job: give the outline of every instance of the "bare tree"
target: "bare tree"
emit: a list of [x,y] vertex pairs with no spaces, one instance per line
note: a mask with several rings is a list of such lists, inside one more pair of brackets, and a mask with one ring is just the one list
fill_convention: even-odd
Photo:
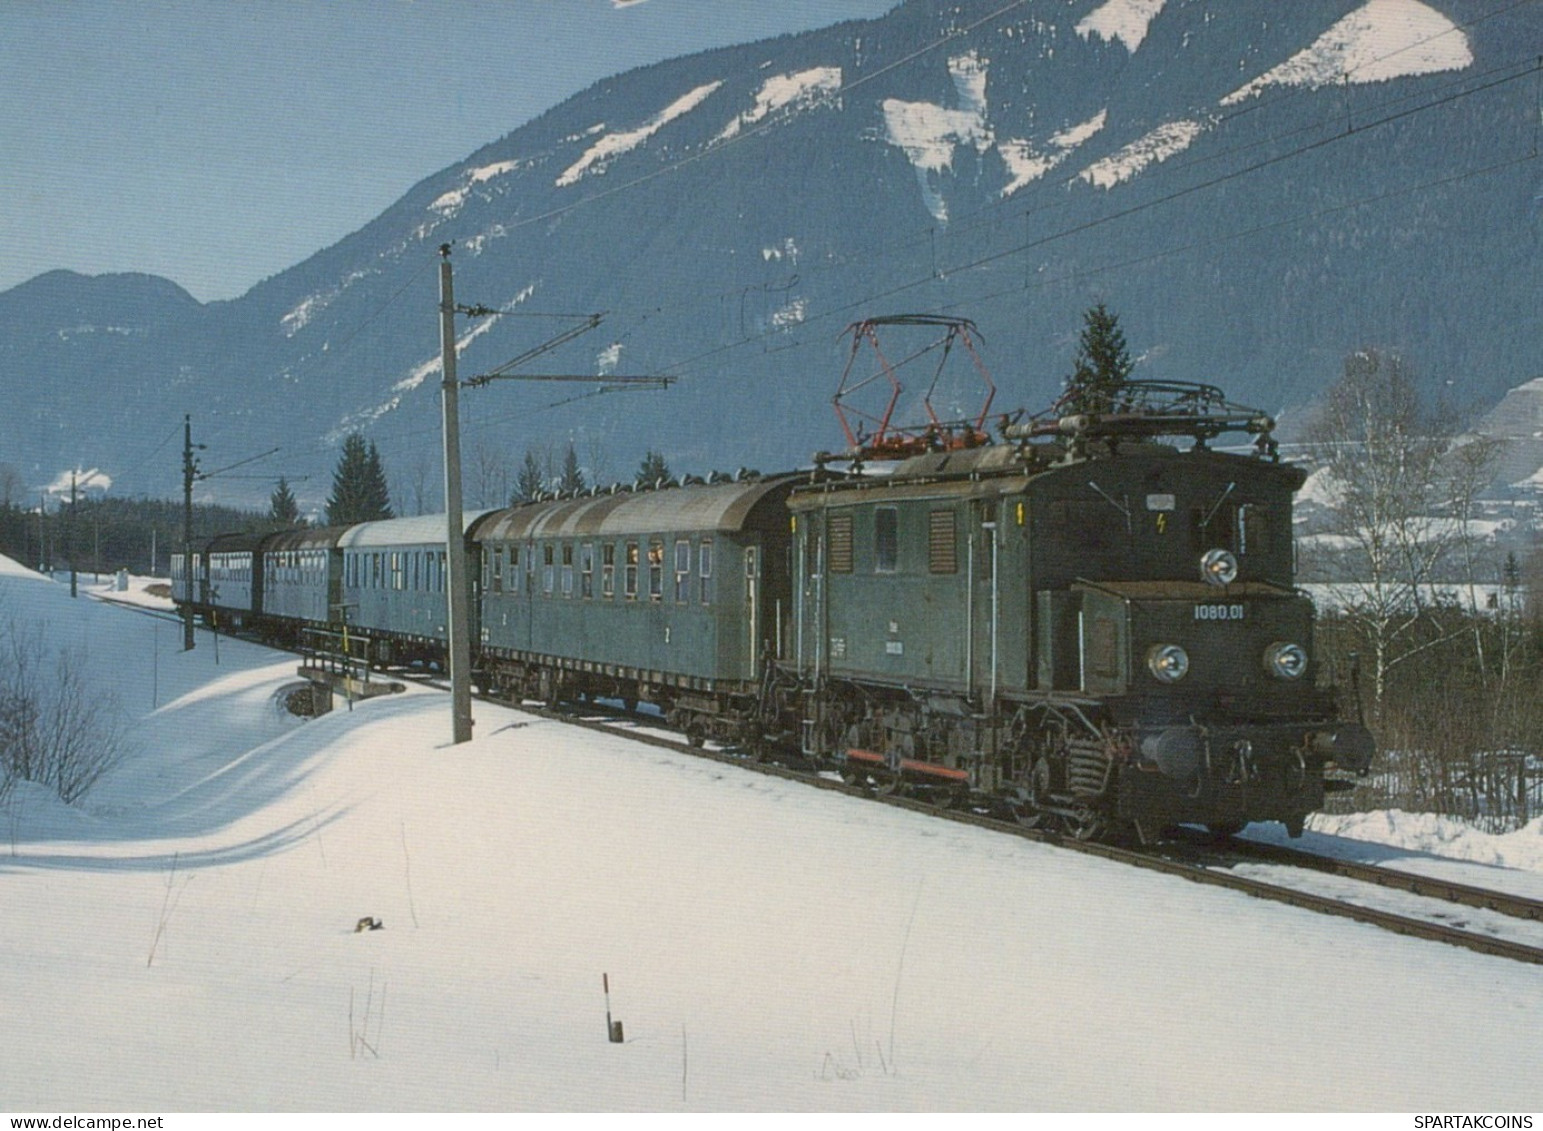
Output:
[[473,451],[470,473],[470,505],[474,507],[498,507],[504,505],[510,494],[512,479],[507,451],[496,445],[479,439]]
[[439,510],[434,492],[438,476],[438,464],[420,451],[408,464],[398,479],[394,493],[398,512],[404,516],[417,516]]
[[18,470],[10,463],[0,463],[0,508],[8,508],[21,505],[26,496],[26,486]]
[[78,800],[122,757],[124,746],[123,725],[111,692],[92,684],[87,677],[83,652],[71,650],[52,652],[42,631],[23,632],[10,622],[0,622],[0,728],[0,795],[21,779],[49,787],[67,804]]
[[1452,441],[1451,431],[1422,404],[1406,364],[1397,356],[1366,348],[1350,355],[1314,426],[1310,454],[1329,477],[1336,499],[1329,530],[1348,551],[1339,569],[1353,579],[1342,586],[1345,614],[1369,649],[1374,713],[1380,715],[1386,696],[1389,671],[1438,640],[1422,627],[1434,611],[1431,596],[1437,568],[1456,540],[1464,524],[1451,514],[1451,501],[1442,460]]

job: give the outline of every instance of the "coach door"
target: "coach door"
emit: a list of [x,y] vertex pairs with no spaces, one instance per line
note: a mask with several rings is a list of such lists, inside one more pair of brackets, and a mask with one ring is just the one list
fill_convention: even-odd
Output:
[[744,610],[747,629],[748,669],[751,680],[759,678],[762,647],[761,642],[761,612],[759,598],[759,587],[760,572],[759,549],[756,545],[747,545],[744,554]]

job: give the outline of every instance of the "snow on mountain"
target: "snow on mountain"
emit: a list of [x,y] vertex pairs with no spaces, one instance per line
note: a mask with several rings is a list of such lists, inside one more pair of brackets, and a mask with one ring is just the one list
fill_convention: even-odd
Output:
[[1109,189],[1137,175],[1154,163],[1160,163],[1184,151],[1205,131],[1206,126],[1199,121],[1183,120],[1164,124],[1114,153],[1092,164],[1078,174],[1080,178],[1100,188]]
[[429,204],[429,209],[446,217],[454,215],[464,204],[468,195],[476,186],[515,171],[528,163],[517,160],[507,160],[467,170],[464,175],[465,182],[461,187],[448,191]]
[[1274,85],[1314,89],[1338,83],[1372,83],[1408,76],[1463,69],[1471,65],[1474,57],[1466,36],[1449,18],[1418,0],[1372,0],[1336,23],[1309,47],[1220,100],[1223,106],[1239,103]]
[[[1091,0],[1011,6],[986,0],[905,0],[884,17],[673,60],[608,78],[420,182],[366,227],[230,302],[201,306],[165,281],[50,274],[0,295],[0,396],[19,423],[5,457],[36,487],[70,464],[102,466],[126,491],[169,495],[180,488],[180,464],[155,450],[168,414],[195,413],[194,430],[251,439],[234,457],[282,446],[271,467],[322,493],[334,455],[324,441],[356,423],[376,420],[388,467],[433,460],[439,408],[428,377],[437,370],[436,248],[452,243],[458,295],[492,305],[538,282],[546,311],[607,311],[606,340],[627,342],[627,368],[682,377],[668,392],[547,404],[538,431],[509,430],[510,452],[565,434],[607,452],[616,477],[652,448],[694,473],[720,466],[787,466],[833,440],[807,410],[827,401],[841,366],[828,347],[836,323],[901,310],[958,312],[977,321],[1012,408],[1047,404],[1069,371],[1081,312],[1100,300],[1118,312],[1147,377],[1220,383],[1241,402],[1302,405],[1336,376],[1347,351],[1371,343],[1404,353],[1433,381],[1454,380],[1462,404],[1488,404],[1538,371],[1536,170],[1498,155],[1530,153],[1538,113],[1521,46],[1543,34],[1538,5],[1489,9],[1477,0],[1231,0],[1226,4]],[[466,343],[468,373],[501,364],[541,339],[531,320],[499,319]],[[220,482],[222,499],[266,506],[266,485]],[[1449,87],[1449,73],[1475,60],[1497,81]],[[586,367],[600,345],[583,344],[553,363]],[[700,423],[765,421],[753,430]]]
[[759,123],[774,114],[790,114],[827,106],[839,107],[842,70],[841,66],[820,66],[793,73],[777,75],[765,80],[756,94],[753,108],[731,120],[713,139],[714,144],[736,137],[742,129]]
[[1108,0],[1077,23],[1074,30],[1085,39],[1094,36],[1110,41],[1120,40],[1133,55],[1146,36],[1150,23],[1162,10],[1167,0]]
[[681,96],[639,127],[605,134],[558,177],[555,183],[558,187],[572,186],[589,174],[603,174],[611,162],[634,149],[671,122],[690,112],[722,86],[722,79],[701,85]]
[[988,151],[995,139],[987,121],[986,89],[989,64],[975,50],[949,59],[948,68],[957,92],[958,109],[948,109],[932,103],[887,99],[880,103],[885,125],[884,141],[903,150],[915,168],[929,210],[940,223],[948,220],[948,208],[934,176],[952,168],[955,150],[962,145],[972,146],[979,154]]
[[1030,142],[1019,139],[1005,139],[998,143],[998,151],[1008,168],[1011,178],[999,193],[1005,198],[1051,171],[1072,155],[1075,150],[1104,128],[1109,112],[1105,109],[1086,121],[1057,132],[1050,137],[1047,151],[1038,152]]

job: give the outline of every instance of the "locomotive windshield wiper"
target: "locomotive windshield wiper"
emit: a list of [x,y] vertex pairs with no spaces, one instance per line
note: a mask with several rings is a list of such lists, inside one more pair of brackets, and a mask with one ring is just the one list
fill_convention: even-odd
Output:
[[1132,520],[1130,510],[1128,505],[1117,500],[1098,485],[1095,481],[1089,480],[1088,485],[1098,494],[1125,517],[1128,534],[1132,529]]
[[1237,486],[1235,482],[1230,482],[1199,524],[1202,530],[1207,529],[1221,506]]

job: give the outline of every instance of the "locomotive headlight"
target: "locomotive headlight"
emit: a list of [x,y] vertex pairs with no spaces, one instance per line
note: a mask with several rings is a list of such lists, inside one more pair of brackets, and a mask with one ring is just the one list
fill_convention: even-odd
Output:
[[1179,681],[1187,674],[1190,664],[1188,654],[1181,646],[1174,644],[1159,644],[1151,647],[1147,653],[1147,666],[1154,677],[1165,683],[1173,683]]
[[1266,649],[1264,655],[1265,666],[1272,676],[1280,679],[1293,680],[1302,677],[1307,670],[1308,658],[1306,651],[1298,644],[1287,642],[1274,642]]
[[1224,549],[1212,549],[1204,554],[1200,563],[1201,574],[1204,580],[1212,585],[1223,586],[1231,584],[1236,578],[1238,573],[1238,563],[1236,558],[1231,552]]

